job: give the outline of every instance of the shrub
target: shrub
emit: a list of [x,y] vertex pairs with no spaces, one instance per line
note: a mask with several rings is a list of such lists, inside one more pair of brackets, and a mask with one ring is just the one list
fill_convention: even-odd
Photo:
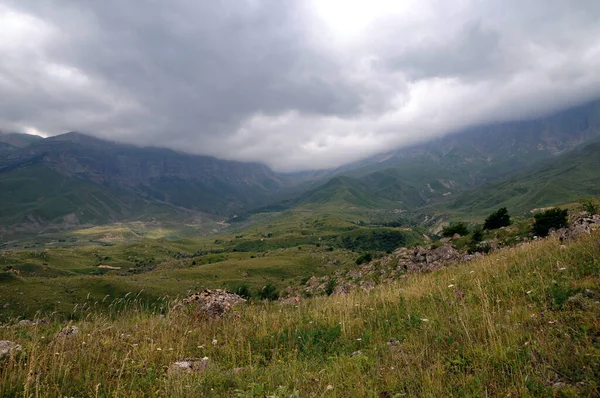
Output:
[[357,258],[356,263],[358,265],[362,265],[360,264],[369,263],[371,260],[372,262],[372,254],[369,252],[367,252],[362,254]]
[[454,222],[456,223],[452,223],[446,227],[442,230],[442,235],[445,237],[451,237],[455,235],[456,234],[463,235],[467,235],[469,232],[467,225],[463,222]]
[[600,206],[592,200],[587,200],[582,203],[582,210],[592,215],[598,214],[600,211]]
[[565,209],[554,208],[546,211],[535,214],[534,217],[535,219],[533,227],[533,233],[538,236],[547,236],[551,228],[552,229],[559,229],[568,226],[568,211]]
[[234,293],[238,295],[243,298],[247,299],[251,298],[252,295],[250,290],[248,286],[246,285],[241,285],[234,289]]
[[483,239],[483,232],[481,228],[476,228],[472,233],[471,237],[471,241],[475,243],[478,243],[482,241]]
[[271,284],[268,284],[262,288],[259,293],[259,296],[261,300],[265,300],[274,301],[278,299],[279,297],[279,293],[275,285]]
[[506,208],[504,207],[490,214],[486,219],[484,225],[484,229],[491,230],[496,229],[510,225],[510,217]]
[[329,296],[335,291],[336,283],[335,279],[330,279],[327,284],[325,289],[325,293]]

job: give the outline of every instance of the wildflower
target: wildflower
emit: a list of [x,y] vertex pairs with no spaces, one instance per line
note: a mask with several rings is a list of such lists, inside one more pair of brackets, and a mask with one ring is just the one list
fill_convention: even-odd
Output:
[[217,339],[213,339],[212,342],[213,345],[217,345],[218,344],[218,340]]
[[528,295],[532,293],[532,290],[530,290],[525,293],[528,294]]
[[162,349],[160,348],[155,349],[158,351],[162,351]]
[[356,341],[362,341],[362,338],[357,338]]
[[333,390],[334,387],[330,384],[328,386],[327,384],[326,391],[330,391]]
[[421,318],[421,321],[424,322],[429,322],[429,320],[425,318]]
[[566,267],[563,267],[559,268],[559,271],[563,271],[566,270]]
[[169,351],[173,351],[174,349],[173,348],[169,348]]
[[198,345],[197,348],[200,349],[204,349],[205,348],[204,345]]
[[448,288],[450,288],[454,287],[454,284],[450,284],[449,286],[448,284]]

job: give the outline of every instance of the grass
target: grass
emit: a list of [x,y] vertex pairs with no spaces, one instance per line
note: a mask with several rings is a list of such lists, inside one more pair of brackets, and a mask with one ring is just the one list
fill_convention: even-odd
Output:
[[[4,361],[0,368],[0,395],[5,397],[28,396],[155,396],[184,397],[194,396],[283,397],[296,396],[343,397],[540,396],[599,396],[600,362],[600,238],[598,234],[561,246],[557,240],[538,241],[518,248],[502,250],[479,260],[425,274],[419,274],[364,292],[305,300],[296,306],[256,303],[238,308],[238,313],[221,319],[203,320],[174,312],[162,317],[167,301],[149,308],[134,296],[113,303],[101,314],[85,305],[78,307],[81,333],[70,339],[53,338],[64,322],[25,328],[7,325],[0,328],[0,338],[15,341],[24,346],[25,353]],[[182,358],[206,356],[211,360],[208,370],[201,374],[173,374],[167,371],[170,364]]]

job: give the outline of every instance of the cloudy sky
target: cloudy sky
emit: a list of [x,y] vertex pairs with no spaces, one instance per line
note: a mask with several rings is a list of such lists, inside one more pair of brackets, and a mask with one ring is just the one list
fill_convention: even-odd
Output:
[[158,145],[235,160],[260,161],[282,171],[331,167],[421,140],[446,134],[470,125],[534,117],[600,96],[600,0],[289,0],[77,0],[0,0],[0,129],[53,135],[72,130],[143,145]]

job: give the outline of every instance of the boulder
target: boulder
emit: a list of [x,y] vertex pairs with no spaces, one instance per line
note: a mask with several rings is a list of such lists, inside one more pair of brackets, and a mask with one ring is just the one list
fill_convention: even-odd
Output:
[[57,336],[58,338],[62,338],[73,337],[80,333],[80,329],[76,326],[72,325],[64,328],[59,332]]
[[5,358],[3,357],[9,356],[22,351],[22,346],[11,341],[5,340],[0,340],[0,359]]
[[173,311],[177,311],[186,308],[194,309],[197,314],[212,317],[220,317],[232,310],[235,305],[247,302],[246,300],[236,294],[231,293],[221,289],[213,289],[190,295],[178,303],[173,307]]
[[207,370],[210,364],[210,361],[208,357],[202,358],[190,358],[184,359],[180,361],[174,362],[169,368],[169,372],[173,374],[182,373],[201,373]]

